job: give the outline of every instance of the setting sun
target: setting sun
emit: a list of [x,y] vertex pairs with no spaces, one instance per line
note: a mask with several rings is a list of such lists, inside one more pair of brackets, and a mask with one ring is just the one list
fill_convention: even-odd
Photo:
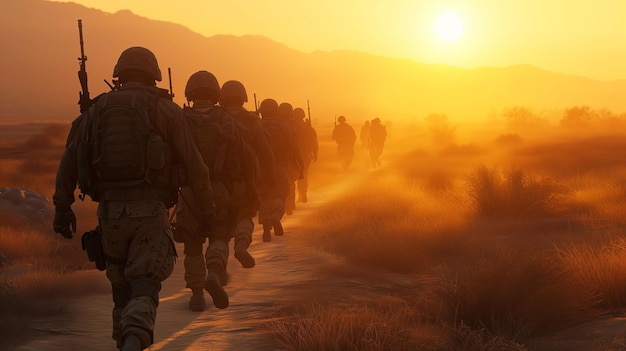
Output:
[[441,40],[448,41],[455,41],[459,39],[463,33],[464,27],[462,18],[457,14],[448,12],[440,15],[437,19],[435,25],[435,30],[437,35]]

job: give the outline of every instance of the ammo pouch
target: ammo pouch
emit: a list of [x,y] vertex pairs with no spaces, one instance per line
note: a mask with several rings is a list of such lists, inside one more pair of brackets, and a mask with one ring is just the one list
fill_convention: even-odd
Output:
[[87,252],[88,258],[90,262],[95,262],[97,270],[103,271],[106,269],[106,265],[105,256],[103,250],[101,238],[101,230],[98,225],[94,230],[84,233],[82,237],[82,249]]

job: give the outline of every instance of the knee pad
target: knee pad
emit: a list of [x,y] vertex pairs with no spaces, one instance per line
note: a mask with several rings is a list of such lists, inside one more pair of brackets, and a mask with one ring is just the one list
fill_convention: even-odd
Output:
[[161,288],[161,283],[152,278],[140,278],[131,282],[131,298],[135,298],[145,296],[152,298],[156,306],[160,305],[159,304],[159,299],[158,294]]

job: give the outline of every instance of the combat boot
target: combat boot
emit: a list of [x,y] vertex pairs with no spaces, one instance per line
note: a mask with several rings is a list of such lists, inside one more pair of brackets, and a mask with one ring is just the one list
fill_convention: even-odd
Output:
[[192,288],[192,294],[191,298],[189,302],[189,307],[191,311],[200,312],[205,310],[206,306],[206,302],[204,297],[203,290],[202,288]]
[[235,245],[234,251],[234,255],[237,260],[241,263],[242,267],[247,268],[253,268],[255,265],[255,260],[248,251],[248,244],[247,240],[238,240]]
[[303,203],[307,203],[308,201],[307,194],[303,192],[304,193],[300,193],[299,198],[299,202]]
[[133,335],[129,335],[124,339],[124,344],[121,350],[122,351],[142,351],[141,343],[139,338],[137,336]]
[[266,242],[270,242],[271,240],[271,228],[272,228],[271,224],[263,224],[263,241]]
[[220,274],[222,270],[218,265],[213,264],[208,267],[207,277],[206,278],[204,288],[211,296],[213,301],[214,306],[221,309],[226,309],[229,305],[229,298],[222,286],[222,283],[220,278]]
[[280,236],[284,235],[284,231],[282,225],[280,221],[276,221],[273,225],[274,231],[276,236]]

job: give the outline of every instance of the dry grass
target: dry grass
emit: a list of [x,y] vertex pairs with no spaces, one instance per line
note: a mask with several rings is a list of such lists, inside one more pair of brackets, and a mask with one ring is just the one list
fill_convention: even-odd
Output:
[[563,210],[562,204],[566,201],[571,191],[551,178],[533,176],[520,169],[512,169],[505,172],[501,172],[495,168],[490,169],[483,165],[479,165],[474,172],[469,175],[468,185],[468,194],[472,205],[478,217],[493,219],[537,219],[558,217]]
[[[341,306],[319,304],[307,309],[283,312],[273,325],[279,339],[290,350],[321,349],[368,349],[354,340],[378,340],[372,348],[385,349],[383,341],[364,334],[368,328],[377,328],[377,335],[384,336],[389,326],[396,322],[402,344],[395,345],[396,350],[528,350],[534,339],[551,335],[624,305],[626,292],[625,268],[626,241],[621,229],[626,221],[623,168],[619,161],[626,137],[582,135],[575,136],[551,135],[544,139],[521,137],[519,133],[496,133],[489,143],[452,144],[450,136],[433,149],[423,145],[417,146],[383,172],[374,174],[355,186],[355,190],[322,209],[316,222],[306,229],[310,242],[345,259],[348,265],[405,274],[408,280],[421,281],[424,276],[431,277],[428,284],[419,283],[411,294],[393,294],[401,301],[393,304],[395,321],[387,319],[386,308],[371,301],[388,301],[389,292],[364,292],[354,304]],[[516,164],[504,170],[485,167],[484,163],[509,164],[514,159]],[[420,339],[420,329],[432,333],[430,340]],[[621,348],[597,345],[596,350],[616,350]],[[351,318],[356,311],[365,317],[359,320]]]
[[431,346],[426,349],[426,346],[443,342],[429,332],[428,327],[421,329],[416,328],[419,317],[414,309],[407,305],[404,301],[387,297],[377,303],[372,301],[364,301],[362,306],[345,306],[313,304],[300,307],[295,313],[295,318],[273,320],[271,328],[277,338],[287,350],[318,350],[322,351],[365,350],[377,351],[382,350],[436,350]]
[[[46,315],[63,313],[67,312],[70,305],[68,301],[74,297],[107,292],[110,288],[100,272],[95,272],[81,248],[80,234],[94,227],[96,222],[94,204],[79,203],[73,206],[78,219],[78,231],[71,242],[62,238],[52,230],[51,217],[42,222],[28,221],[9,212],[0,212],[0,250],[10,261],[0,269],[0,344],[7,346],[15,345],[29,335],[29,327],[33,318]],[[0,175],[0,187],[15,187],[40,193],[50,200],[53,193],[56,170],[64,145],[68,126],[54,124],[46,126],[37,126],[35,134],[25,135],[10,144],[4,144],[0,150],[0,167],[4,170]]]

